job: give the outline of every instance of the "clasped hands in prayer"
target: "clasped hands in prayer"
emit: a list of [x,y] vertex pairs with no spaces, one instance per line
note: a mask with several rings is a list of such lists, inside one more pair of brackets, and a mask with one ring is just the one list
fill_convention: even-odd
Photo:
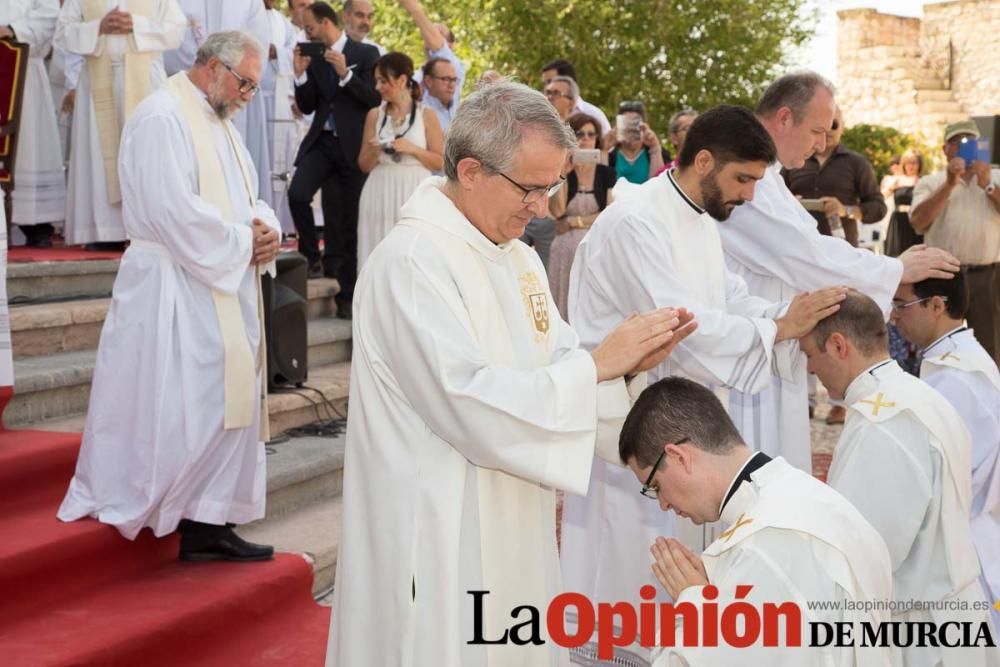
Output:
[[701,558],[674,538],[658,537],[650,549],[654,559],[652,570],[654,575],[669,595],[676,601],[682,591],[691,586],[703,586],[710,583],[703,563]]
[[116,6],[103,17],[100,23],[99,30],[99,34],[129,34],[133,32],[133,20],[131,14],[120,9]]
[[251,265],[256,266],[264,265],[274,260],[276,257],[280,248],[280,239],[278,233],[272,229],[259,219],[255,218],[252,223],[253,237],[253,250],[251,260]]
[[662,308],[639,315],[635,313],[615,328],[591,353],[597,370],[598,381],[601,382],[648,370],[662,363],[677,345],[698,327],[693,314],[684,309]]

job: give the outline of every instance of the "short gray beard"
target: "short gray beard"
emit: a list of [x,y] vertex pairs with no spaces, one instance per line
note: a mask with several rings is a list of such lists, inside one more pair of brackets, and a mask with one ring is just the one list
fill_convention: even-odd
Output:
[[243,99],[238,99],[231,102],[227,102],[223,99],[224,83],[223,81],[224,77],[231,76],[228,71],[224,71],[220,70],[218,74],[208,87],[207,96],[208,101],[213,110],[220,119],[224,121],[230,119],[243,108],[244,104]]

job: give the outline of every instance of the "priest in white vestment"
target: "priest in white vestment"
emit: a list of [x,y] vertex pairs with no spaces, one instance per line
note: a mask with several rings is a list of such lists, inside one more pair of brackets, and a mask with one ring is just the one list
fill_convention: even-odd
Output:
[[[971,500],[971,441],[961,417],[944,397],[922,381],[903,371],[888,353],[888,336],[881,309],[871,298],[853,291],[835,314],[819,323],[800,343],[809,360],[809,366],[835,398],[844,398],[848,413],[829,472],[829,484],[849,499],[885,539],[893,564],[893,600],[904,607],[893,611],[892,621],[916,623],[970,623],[974,638],[983,624],[990,627],[990,617],[980,578],[981,571],[969,523]],[[894,664],[909,667],[974,667],[1000,664],[998,648],[980,645],[973,647],[908,646],[894,650]],[[951,609],[950,605],[981,605],[980,609]],[[910,608],[911,600],[929,604],[931,608]],[[962,634],[949,633],[951,641]]]
[[44,59],[50,51],[59,13],[59,0],[4,0],[0,5],[0,39],[8,38],[28,44],[30,48],[24,88],[12,198],[12,224],[20,226],[28,245],[50,247],[54,223],[61,224],[65,216],[66,198],[65,175],[56,114]]
[[13,391],[14,373],[12,354],[12,342],[11,338],[6,278],[7,274],[8,258],[6,212],[6,192],[0,189],[0,398],[0,416]]
[[[194,62],[197,51],[209,35],[221,31],[244,31],[254,35],[261,44],[266,46],[269,42],[269,30],[266,12],[262,0],[176,0],[186,18],[187,29],[179,47],[164,54],[164,65],[168,76],[189,69]],[[264,96],[256,94],[253,99],[231,120],[241,135],[256,168],[259,196],[270,206],[272,202],[272,189],[270,177],[270,153]]]
[[417,667],[552,666],[568,664],[568,655],[549,640],[542,645],[476,644],[473,590],[489,591],[482,601],[482,637],[497,638],[512,624],[511,613],[519,605],[532,605],[541,612],[561,589],[555,531],[556,490],[586,493],[595,447],[613,459],[618,431],[640,377],[628,383],[621,377],[657,365],[693,325],[686,314],[664,308],[628,319],[589,354],[554,306],[543,266],[535,253],[518,240],[530,219],[545,212],[548,197],[559,187],[573,137],[544,96],[520,84],[500,83],[477,92],[460,106],[445,147],[445,178],[426,179],[402,208],[402,218],[367,261],[359,277],[354,299],[354,352],[344,480],[344,513],[327,666],[408,665]]
[[[569,297],[570,323],[580,335],[582,346],[590,348],[600,342],[617,322],[632,313],[675,304],[695,314],[700,326],[670,358],[650,373],[653,379],[679,374],[713,389],[737,389],[751,393],[767,385],[774,367],[790,377],[800,357],[796,339],[834,309],[844,290],[832,289],[798,297],[791,303],[772,303],[748,294],[743,280],[726,269],[717,226],[738,206],[754,197],[754,185],[775,158],[774,144],[752,113],[742,107],[720,106],[699,115],[689,130],[678,168],[628,191],[601,214],[578,248],[571,274]],[[561,559],[565,589],[581,592],[595,600],[640,602],[639,587],[652,582],[646,563],[648,546],[660,535],[674,535],[698,553],[714,541],[717,525],[694,526],[690,521],[660,512],[637,494],[630,472],[617,465],[595,460],[587,497],[567,496],[564,502]]]
[[84,64],[84,60],[80,55],[69,53],[57,46],[53,46],[52,55],[49,64],[48,71],[53,102],[57,113],[57,120],[64,163],[68,165],[69,161],[73,111],[75,103],[76,89],[80,73]]
[[286,233],[294,233],[295,229],[287,201],[287,191],[299,143],[298,124],[293,114],[290,99],[294,99],[293,53],[296,43],[296,29],[284,15],[274,7],[274,0],[265,0],[269,39],[265,45],[269,51],[267,64],[262,75],[261,88],[267,120],[269,148],[271,158],[270,179],[272,190],[272,204]]
[[[769,301],[784,301],[799,293],[832,284],[848,285],[874,298],[888,318],[890,301],[898,283],[950,275],[938,269],[958,270],[958,261],[942,250],[917,247],[897,259],[879,255],[817,232],[816,222],[788,189],[780,174],[781,167],[800,168],[813,153],[822,151],[834,117],[835,104],[831,85],[818,75],[809,72],[786,75],[773,82],[759,102],[756,112],[775,142],[779,162],[771,167],[758,185],[754,200],[736,210],[719,229],[729,268],[745,279],[749,293]],[[770,385],[758,393],[730,392],[730,413],[750,446],[773,456],[782,455],[790,464],[811,473],[811,463],[807,376],[803,363],[793,379],[773,373]]]
[[58,515],[64,522],[90,516],[112,525],[131,540],[146,526],[159,537],[180,528],[182,560],[260,560],[272,557],[273,549],[243,542],[226,524],[242,524],[264,517],[266,481],[264,443],[267,438],[267,416],[262,394],[263,339],[261,325],[259,270],[275,258],[280,234],[273,212],[258,197],[254,167],[229,119],[255,91],[265,54],[250,34],[226,31],[207,38],[191,71],[177,74],[138,106],[123,131],[120,154],[124,220],[131,243],[123,258],[99,344],[90,404],[76,473]]
[[118,149],[122,128],[134,108],[149,94],[161,86],[166,79],[161,53],[179,46],[185,27],[185,18],[174,0],[66,0],[59,18],[55,40],[57,47],[86,58],[76,86],[73,121],[75,127],[70,154],[65,236],[67,245],[118,242],[127,240],[122,216],[121,191],[118,179]]
[[[700,557],[673,539],[657,538],[646,560],[658,580],[676,603],[694,603],[702,615],[704,585],[717,587],[720,616],[728,604],[738,599],[754,605],[759,613],[765,604],[799,603],[802,646],[791,646],[784,621],[779,626],[777,647],[764,648],[761,637],[745,648],[731,647],[722,632],[718,647],[684,646],[685,627],[681,616],[674,627],[676,647],[654,650],[653,666],[766,665],[770,667],[819,667],[828,665],[889,666],[888,648],[809,647],[810,623],[873,622],[888,620],[888,612],[809,608],[806,602],[857,603],[885,601],[891,594],[892,569],[885,542],[852,504],[828,486],[783,460],[752,451],[743,441],[719,399],[705,386],[681,377],[669,377],[649,386],[632,408],[620,434],[620,457],[628,464],[634,493],[662,512],[673,511],[700,523],[722,520],[731,525]],[[753,586],[748,596],[737,596],[738,586]],[[861,626],[854,626],[855,637],[861,637]],[[713,623],[699,617],[699,623]]]
[[[952,280],[927,280],[911,285],[900,285],[894,298],[892,320],[904,337],[924,351],[919,376],[949,401],[962,418],[971,435],[972,445],[971,469],[972,479],[971,524],[973,537],[983,572],[983,587],[990,601],[1000,601],[1000,373],[992,357],[975,338],[974,332],[963,323],[969,302],[969,295],[963,274],[959,273]],[[994,626],[1000,630],[1000,609],[993,608]]]

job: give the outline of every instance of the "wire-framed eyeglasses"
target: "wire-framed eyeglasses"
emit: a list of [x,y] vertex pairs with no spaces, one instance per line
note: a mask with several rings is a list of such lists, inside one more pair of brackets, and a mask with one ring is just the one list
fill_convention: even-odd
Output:
[[565,183],[566,178],[563,175],[558,182],[550,186],[530,188],[524,186],[515,181],[505,174],[501,172],[496,172],[502,177],[522,191],[524,195],[522,199],[522,203],[529,204],[535,203],[544,197],[550,197],[556,194]]
[[[650,473],[640,490],[641,495],[654,500],[658,500],[659,487],[653,485],[653,479],[661,463],[664,459],[667,450],[664,448],[654,464]],[[690,441],[686,437],[679,440],[674,444],[681,445]]]

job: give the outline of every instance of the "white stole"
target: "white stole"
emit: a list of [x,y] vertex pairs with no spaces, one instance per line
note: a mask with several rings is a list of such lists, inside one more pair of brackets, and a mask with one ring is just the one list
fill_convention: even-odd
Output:
[[[224,352],[225,429],[247,428],[253,423],[254,403],[257,399],[256,386],[260,371],[265,367],[264,353],[266,349],[262,299],[260,285],[260,268],[256,267],[255,276],[258,305],[258,320],[260,324],[260,341],[256,355],[251,349],[246,333],[238,295],[211,290],[223,340]],[[189,79],[187,72],[182,71],[169,78],[166,84],[169,91],[177,100],[191,132],[198,168],[199,196],[217,208],[226,224],[233,224],[229,193],[212,134],[212,123],[219,123],[226,134],[230,148],[238,163],[251,211],[256,206],[249,174],[230,125],[205,109],[203,94]],[[260,438],[265,441],[269,439],[269,422],[266,399],[266,382],[261,379]]]
[[[117,166],[122,125],[119,121],[114,93],[114,80],[112,60],[106,49],[98,56],[86,56],[94,111],[104,168],[108,201],[113,204],[122,201]],[[124,56],[124,122],[135,108],[151,91],[150,73],[157,54],[136,51],[133,36],[128,37],[128,50]],[[109,11],[107,0],[81,0],[81,7],[84,20],[88,22],[101,20]],[[153,14],[155,0],[129,0],[129,13],[148,18]]]
[[[500,636],[509,625],[511,609],[528,603],[544,610],[549,602],[543,564],[555,556],[545,549],[547,531],[555,531],[555,494],[553,490],[501,471],[476,466],[477,479],[482,585],[491,594],[484,598],[484,637]],[[513,368],[518,366],[505,317],[488,276],[482,254],[466,241],[430,221],[406,218],[396,224],[416,226],[429,236],[440,250],[441,259],[448,264],[472,324],[473,334],[493,365]],[[538,276],[523,244],[515,242],[509,252],[524,293],[532,306],[525,316],[540,326],[547,327],[552,301],[546,282]],[[550,647],[530,645],[491,645],[487,647],[488,665],[523,665],[548,663]],[[536,336],[536,343],[531,349],[531,367],[540,367],[550,363],[549,336]]]

